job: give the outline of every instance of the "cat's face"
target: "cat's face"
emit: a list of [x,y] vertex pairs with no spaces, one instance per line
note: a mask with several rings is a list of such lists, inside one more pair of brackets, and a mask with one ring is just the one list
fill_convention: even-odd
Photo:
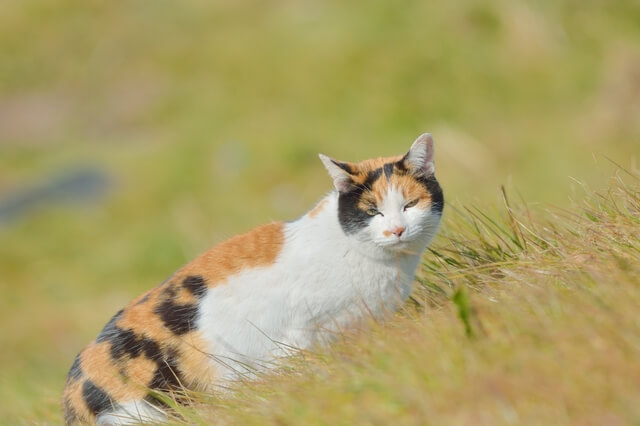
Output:
[[434,235],[439,224],[444,202],[442,191],[434,175],[433,148],[433,140],[429,134],[424,134],[416,140],[407,154],[403,156],[373,159],[357,163],[340,162],[321,155],[322,160],[333,179],[339,194],[338,218],[345,233],[362,241],[387,250],[406,251],[421,250]]

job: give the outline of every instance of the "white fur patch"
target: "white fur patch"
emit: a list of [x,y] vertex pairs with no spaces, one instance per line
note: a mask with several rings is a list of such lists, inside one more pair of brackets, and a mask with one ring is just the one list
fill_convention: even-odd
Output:
[[[198,327],[209,342],[212,356],[223,378],[230,379],[269,367],[277,358],[288,355],[297,349],[306,349],[317,343],[330,341],[334,334],[363,318],[371,315],[380,318],[395,311],[410,295],[415,272],[422,252],[435,232],[436,227],[429,227],[427,233],[421,228],[414,234],[419,238],[407,244],[415,249],[409,254],[387,250],[371,238],[361,235],[346,236],[340,226],[337,216],[338,198],[337,193],[328,194],[326,207],[314,218],[306,216],[285,226],[285,246],[273,265],[243,271],[229,278],[227,283],[211,289],[202,301]],[[388,221],[397,224],[408,222],[408,231],[414,222],[425,218],[389,214]],[[402,195],[394,191],[387,196],[388,211],[401,209]]]
[[157,424],[166,421],[166,415],[158,408],[145,401],[132,401],[119,404],[117,409],[111,412],[99,415],[96,420],[96,424],[100,426],[119,426],[145,424]]

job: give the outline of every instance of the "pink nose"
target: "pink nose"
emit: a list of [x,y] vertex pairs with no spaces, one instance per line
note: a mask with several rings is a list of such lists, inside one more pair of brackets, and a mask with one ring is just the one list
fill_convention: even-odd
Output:
[[391,232],[398,237],[399,237],[402,235],[406,228],[404,227],[397,227],[393,229],[392,228]]

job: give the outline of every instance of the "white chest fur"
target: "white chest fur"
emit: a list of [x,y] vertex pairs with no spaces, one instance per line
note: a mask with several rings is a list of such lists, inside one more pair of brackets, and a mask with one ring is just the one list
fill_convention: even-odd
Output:
[[344,235],[337,220],[336,210],[337,196],[330,194],[326,207],[315,217],[306,216],[285,226],[285,246],[273,265],[242,271],[210,290],[201,303],[198,325],[210,345],[210,352],[223,378],[231,378],[236,374],[248,373],[252,368],[298,349],[305,349],[317,343],[323,343],[339,330],[369,315],[380,317],[395,311],[409,296],[420,253],[391,255],[382,252],[363,253],[358,245]]

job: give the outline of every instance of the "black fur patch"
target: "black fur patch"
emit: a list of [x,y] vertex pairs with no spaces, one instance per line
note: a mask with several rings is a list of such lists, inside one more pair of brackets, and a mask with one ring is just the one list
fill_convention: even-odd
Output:
[[387,180],[388,181],[393,173],[394,173],[394,163],[388,163],[383,166],[384,173]]
[[115,361],[127,355],[134,359],[142,354],[148,358],[155,361],[159,360],[162,356],[159,345],[153,340],[142,336],[136,335],[130,328],[129,330],[117,329],[120,331],[117,337],[116,337],[111,340],[112,344],[110,350],[110,355]]
[[405,161],[408,155],[408,152],[401,160],[395,163],[395,166],[398,171],[402,174],[406,174],[408,171]]
[[162,357],[162,353],[160,347],[157,342],[151,339],[145,338],[141,338],[139,341],[142,352],[146,357],[154,361],[158,362]]
[[138,340],[135,334],[132,330],[124,330],[118,328],[119,333],[111,339],[110,355],[115,361],[126,355],[128,355],[134,358],[139,356],[141,348],[138,343]]
[[353,174],[354,172],[352,168],[349,164],[346,163],[333,160],[331,160],[333,163],[345,171],[350,174]]
[[196,328],[195,324],[198,316],[198,304],[181,304],[175,303],[173,298],[169,299],[165,300],[155,307],[154,311],[161,319],[166,327],[174,333],[180,335],[188,332]]
[[434,175],[427,177],[416,177],[417,181],[421,183],[426,189],[431,196],[431,211],[434,213],[442,214],[444,206],[444,199],[443,192],[437,180]]
[[98,336],[95,342],[100,343],[105,341],[109,341],[118,335],[120,330],[115,324],[119,319],[123,313],[123,309],[119,310],[109,321],[104,327]]
[[166,297],[170,298],[174,298],[177,294],[177,290],[176,286],[174,282],[168,282],[163,290],[163,295]]
[[84,375],[80,366],[80,354],[78,354],[75,358],[73,363],[68,373],[67,379],[67,383],[78,380],[79,379]]
[[177,352],[171,348],[168,352],[166,357],[158,362],[158,366],[148,386],[150,389],[159,390],[168,390],[180,388],[182,381],[181,374],[178,365],[179,364]]
[[89,411],[96,415],[108,410],[112,410],[115,404],[113,400],[106,391],[97,386],[91,380],[85,380],[82,389],[82,394]]
[[205,279],[199,275],[190,275],[185,278],[182,283],[183,287],[186,289],[199,299],[203,297],[207,291],[207,287]]
[[382,173],[382,168],[378,168],[368,173],[364,183],[363,186],[368,189],[370,190],[375,182],[381,177]]
[[379,168],[370,172],[362,185],[357,186],[348,192],[339,194],[338,205],[338,219],[345,234],[352,234],[367,226],[372,217],[362,210],[358,208],[358,204],[363,193],[370,190],[375,182],[382,175],[383,169]]

